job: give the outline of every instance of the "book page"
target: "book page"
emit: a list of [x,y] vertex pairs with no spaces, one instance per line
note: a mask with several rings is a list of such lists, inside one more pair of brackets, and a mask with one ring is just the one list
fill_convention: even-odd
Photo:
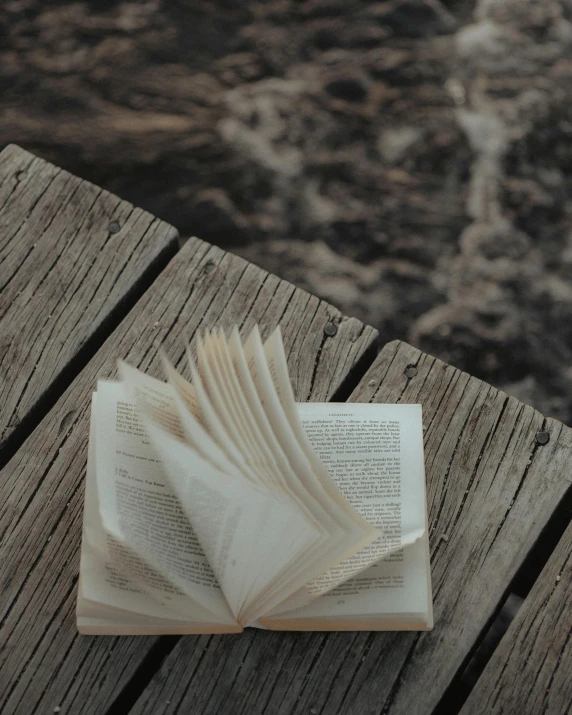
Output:
[[182,376],[171,362],[163,348],[160,348],[159,352],[161,360],[168,382],[176,391],[187,409],[200,424],[201,422],[201,414],[195,391],[192,385]]
[[[224,336],[219,331],[219,335],[210,334],[204,343],[205,357],[213,366],[221,388],[225,393],[236,425],[241,435],[237,446],[242,448],[243,454],[248,467],[258,472],[264,482],[279,490],[292,494],[288,489],[272,452],[271,447],[265,440],[241,385],[231,358],[229,347]],[[299,507],[304,508],[302,503]]]
[[[422,536],[423,530],[419,528],[405,528],[400,533],[400,538],[396,539],[391,527],[393,506],[387,505],[388,512],[385,518],[381,518],[381,511],[384,507],[380,502],[376,507],[377,513],[375,517],[378,526],[385,529],[383,536],[350,558],[308,584],[307,588],[313,595],[321,595],[365,569],[393,551],[413,542]],[[340,498],[341,490],[332,490],[332,483],[325,461],[321,459],[303,427],[290,382],[279,328],[277,328],[268,339],[263,347],[270,374],[284,411],[292,430],[295,434],[314,470],[334,498]],[[355,426],[359,433],[368,423]],[[367,439],[367,432],[364,432],[364,439]],[[346,440],[345,434],[339,437]],[[372,437],[377,440],[377,433]],[[334,427],[332,422],[328,428]]]
[[[148,463],[141,469],[136,460],[149,457],[148,446],[140,443],[140,428],[131,405],[123,399],[120,385],[109,383],[102,393],[93,395],[87,471],[78,604],[78,627],[82,633],[90,624],[85,620],[97,612],[106,614],[107,624],[97,626],[113,630],[119,625],[112,619],[116,609],[132,614],[128,620],[124,614],[120,620],[124,627],[141,627],[143,622],[164,632],[168,621],[182,623],[194,633],[205,624],[233,633],[240,629],[234,620],[194,535],[163,478],[159,466]],[[127,547],[118,536],[106,531],[100,513],[99,488],[103,488],[106,502],[115,500],[121,511],[127,508],[129,524],[119,522],[119,526],[128,530],[145,527],[144,538],[154,538],[153,549],[161,549],[161,557],[177,561],[173,569],[186,574],[191,595],[185,594],[182,589]],[[117,442],[102,445],[111,455],[115,468],[96,476],[96,441],[97,407],[117,433]],[[127,432],[132,439],[121,439]]]
[[[300,588],[317,573],[315,566],[316,555],[322,552],[330,537],[323,520],[329,518],[320,504],[308,504],[306,492],[289,465],[288,461],[275,440],[266,441],[242,387],[232,359],[229,347],[221,331],[217,334],[205,333],[203,344],[199,343],[197,350],[201,375],[210,383],[209,394],[215,389],[219,392],[220,405],[227,420],[233,420],[235,429],[240,435],[236,440],[236,446],[243,455],[245,467],[263,484],[277,494],[287,495],[293,502],[296,508],[322,535],[313,548],[285,563],[272,582],[267,579],[275,556],[269,552],[270,564],[259,563],[258,577],[251,585],[249,600],[253,611],[266,612],[269,603],[278,603],[282,601],[285,593],[292,593]],[[239,342],[238,349],[244,363],[246,362]],[[253,597],[258,592],[259,598]]]
[[165,354],[162,354],[162,362],[169,384],[173,390],[172,399],[175,406],[182,431],[188,443],[205,459],[209,461],[220,470],[232,474],[236,469],[236,463],[232,462],[226,451],[222,449],[205,428],[195,388],[174,367]]
[[[324,518],[329,518],[320,503],[312,503],[309,510],[304,488],[292,470],[287,459],[273,434],[258,398],[248,370],[237,332],[235,328],[232,355],[222,335],[205,335],[203,343],[199,350],[199,367],[207,361],[212,361],[212,368],[207,364],[201,374],[211,382],[215,376],[219,382],[218,386],[211,385],[211,390],[216,389],[218,393],[219,410],[227,410],[226,418],[234,420],[236,429],[244,436],[235,443],[235,448],[242,453],[241,467],[251,472],[258,472],[261,483],[272,488],[276,494],[285,494],[294,501],[296,508],[321,534],[320,540],[301,555],[292,554],[273,580],[269,581],[269,574],[275,571],[276,553],[268,551],[269,563],[257,562],[258,574],[251,584],[246,599],[253,611],[266,612],[268,605],[280,603],[285,598],[285,594],[294,592],[326,568],[322,555],[325,547],[329,549],[329,534],[323,526]],[[190,369],[196,377],[193,387],[179,375],[172,380],[174,367],[166,364],[170,383],[178,389],[181,385],[188,393],[191,389],[198,398],[197,403],[203,404],[209,398],[195,367]],[[187,417],[180,413],[183,425],[195,446],[203,451],[204,445],[210,438],[197,439]],[[250,382],[241,382],[236,371],[237,359]],[[217,411],[213,406],[209,420],[215,420]],[[262,433],[261,424],[265,426],[266,432]],[[251,410],[259,408],[257,415]],[[248,442],[250,449],[245,449]]]
[[[329,542],[315,555],[309,566],[304,584],[356,553],[377,538],[379,534],[372,525],[362,518],[346,499],[339,493],[327,472],[325,479],[318,477],[287,420],[272,381],[259,333],[255,327],[242,350],[237,331],[233,331],[229,346],[233,365],[241,387],[248,400],[256,420],[268,443],[272,445],[279,462],[285,460],[288,466],[284,472],[291,487],[313,512],[330,533]],[[304,586],[305,594],[296,593],[296,602],[307,601],[313,597]],[[293,564],[297,570],[300,564]]]
[[[235,394],[234,387],[227,373],[223,371],[217,346],[217,339],[207,332],[202,340],[197,337],[197,353],[200,378],[194,372],[193,385],[199,395],[199,404],[207,408],[206,414],[211,414],[210,423],[216,422],[225,429],[224,445],[227,450],[233,449],[232,455],[240,455],[235,458],[245,474],[253,483],[277,488],[277,482],[272,478],[272,472],[264,463],[259,454],[253,433],[249,426],[249,414],[241,412],[239,396]],[[205,401],[200,398],[201,389],[203,388],[210,404],[205,406]]]
[[350,502],[341,495],[336,494],[335,484],[329,489],[330,475],[321,473],[309,459],[296,433],[292,428],[276,390],[257,326],[255,326],[244,346],[244,352],[252,379],[267,417],[294,470],[308,491],[328,509],[331,515],[346,533],[352,546],[348,550],[347,557],[356,553],[379,537],[377,530],[353,508]]
[[362,515],[378,525],[383,534],[378,544],[365,548],[365,552],[374,548],[391,553],[358,575],[346,581],[303,608],[278,614],[286,604],[276,609],[271,619],[262,619],[262,624],[271,627],[288,627],[280,619],[302,623],[306,620],[356,618],[381,615],[431,620],[430,608],[431,600],[428,557],[421,409],[419,405],[388,405],[340,403],[304,403],[297,406],[304,427],[313,446],[344,494]]
[[[233,614],[242,624],[253,616],[247,597],[252,599],[252,585],[265,576],[259,587],[260,591],[283,571],[284,564],[301,557],[322,535],[308,522],[286,495],[277,495],[254,484],[237,468],[231,473],[221,471],[188,443],[179,417],[173,388],[122,363],[120,367],[121,376],[134,398],[150,442],[187,517],[215,574]],[[200,378],[196,375],[197,382],[193,384],[202,410],[209,398],[199,384]],[[272,605],[277,605],[282,598],[277,597]],[[213,410],[212,421],[217,419]]]

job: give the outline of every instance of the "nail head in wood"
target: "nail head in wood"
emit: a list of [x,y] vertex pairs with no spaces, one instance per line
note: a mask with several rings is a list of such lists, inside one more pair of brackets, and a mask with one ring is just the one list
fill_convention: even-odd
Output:
[[207,274],[211,273],[215,268],[215,263],[211,261],[210,261],[205,265],[204,270],[204,272]]
[[329,337],[333,337],[337,334],[338,330],[338,328],[336,324],[330,321],[325,325],[324,330],[324,334]]
[[544,431],[539,431],[536,435],[535,440],[538,445],[545,445],[549,442],[550,438],[550,436],[548,432]]
[[404,372],[407,378],[412,378],[416,376],[418,372],[417,368],[413,365],[408,365]]
[[121,229],[119,222],[115,221],[112,221],[109,225],[109,233],[114,234],[118,233]]
[[27,178],[28,174],[26,170],[20,170],[16,175],[16,179],[19,181],[21,181]]

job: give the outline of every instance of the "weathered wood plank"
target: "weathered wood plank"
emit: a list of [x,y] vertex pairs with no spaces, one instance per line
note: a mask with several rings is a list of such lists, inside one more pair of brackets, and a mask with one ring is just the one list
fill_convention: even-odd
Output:
[[[240,643],[231,636],[181,638],[133,709],[137,715],[192,711],[194,715],[218,713],[296,715],[311,713],[346,715],[432,713],[454,675],[502,599],[506,588],[571,481],[572,431],[480,381],[405,344],[396,342],[386,346],[349,400],[357,402],[422,403],[423,409],[435,614],[435,631],[427,633],[351,633],[305,634],[254,632],[241,636]],[[550,432],[550,442],[543,447],[535,444],[535,435],[541,428]],[[404,372],[412,364],[414,371]]]
[[[46,712],[59,704],[65,712],[100,714],[114,700],[157,640],[152,638],[95,638],[77,636],[74,617],[86,456],[89,400],[97,378],[115,375],[115,359],[121,355],[150,373],[161,374],[156,348],[161,343],[176,363],[183,362],[185,338],[193,335],[199,326],[240,324],[245,332],[257,321],[266,335],[279,323],[282,327],[297,399],[328,400],[357,369],[364,360],[373,360],[377,332],[354,319],[345,318],[335,308],[243,260],[192,238],[171,262],[2,472],[0,491],[0,530],[4,559],[0,576],[0,618],[4,648],[0,656],[0,709],[3,713]],[[336,335],[328,336],[332,331],[330,323],[337,325]]]
[[467,715],[484,713],[488,715],[517,713],[521,715],[561,715],[572,712],[572,523],[567,529],[475,686],[460,714]]
[[15,146],[9,146],[0,153],[0,380],[3,402],[0,418],[0,453],[50,391],[61,392],[65,386],[65,373],[93,338],[103,339],[106,323],[115,318],[125,300],[131,304],[177,250],[177,233],[174,228],[113,195],[42,160]]

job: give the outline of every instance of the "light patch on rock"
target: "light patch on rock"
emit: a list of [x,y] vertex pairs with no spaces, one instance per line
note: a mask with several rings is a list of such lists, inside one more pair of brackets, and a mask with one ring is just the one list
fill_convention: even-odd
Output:
[[389,163],[396,163],[403,159],[411,147],[417,143],[422,138],[423,134],[422,130],[411,126],[389,128],[382,131],[379,137],[377,145],[380,154],[385,161]]

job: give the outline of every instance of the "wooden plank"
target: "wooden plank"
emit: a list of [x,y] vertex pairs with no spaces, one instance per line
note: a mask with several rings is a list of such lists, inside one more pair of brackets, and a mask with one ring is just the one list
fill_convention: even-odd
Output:
[[[287,715],[315,713],[347,715],[433,713],[445,690],[504,596],[505,589],[571,482],[572,431],[476,379],[405,344],[396,341],[386,346],[349,400],[357,402],[422,403],[423,409],[435,618],[435,631],[422,633],[352,633],[306,634],[249,632],[237,639],[231,636],[181,638],[134,707],[134,713],[191,712],[195,715],[220,712]],[[535,436],[542,428],[551,434],[546,446],[536,445]]]
[[0,656],[0,710],[5,713],[50,711],[59,704],[64,712],[100,714],[114,700],[157,641],[153,638],[78,637],[74,617],[88,429],[87,409],[97,377],[114,376],[116,358],[121,356],[152,374],[162,374],[156,350],[161,343],[176,364],[183,362],[185,338],[193,335],[198,327],[239,323],[245,333],[257,321],[266,335],[278,324],[282,326],[297,399],[329,400],[345,381],[355,379],[355,371],[365,372],[364,361],[373,361],[377,332],[354,319],[343,317],[335,308],[243,260],[192,238],[172,261],[5,468],[0,479],[0,529],[3,559],[0,575],[0,618],[4,648]]
[[50,393],[55,397],[65,388],[66,374],[95,339],[101,341],[126,304],[132,304],[178,248],[177,233],[174,228],[127,202],[42,160],[15,146],[9,146],[0,153],[0,379],[3,402],[0,418],[0,453],[12,440]]
[[561,715],[572,712],[572,525],[570,524],[482,674],[461,711],[461,715],[467,715],[484,713],[488,715],[517,713],[521,715]]

